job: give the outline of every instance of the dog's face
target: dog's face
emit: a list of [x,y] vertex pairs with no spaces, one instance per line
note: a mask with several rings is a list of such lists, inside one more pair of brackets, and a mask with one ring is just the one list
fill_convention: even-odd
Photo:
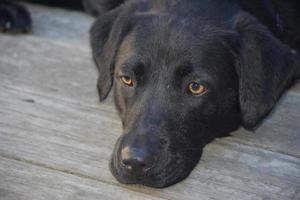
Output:
[[160,187],[174,183],[186,177],[193,168],[200,158],[203,146],[213,138],[229,132],[237,128],[239,120],[239,114],[237,96],[237,77],[234,70],[234,58],[222,43],[224,39],[219,35],[197,37],[193,38],[193,33],[188,31],[189,27],[183,28],[177,23],[168,23],[163,18],[157,19],[152,18],[138,24],[125,36],[118,49],[116,56],[114,75],[114,94],[116,106],[120,114],[122,120],[124,131],[116,145],[111,162],[111,170],[119,181],[127,183],[141,183],[149,186]]
[[[245,100],[245,96],[251,99],[255,94],[249,94],[240,88],[250,87],[251,91],[251,82],[241,83],[242,69],[239,54],[244,44],[237,44],[237,35],[234,31],[206,24],[199,25],[197,21],[183,21],[167,16],[160,16],[151,13],[144,15],[139,14],[128,16],[133,11],[129,9],[119,15],[120,10],[112,12],[98,20],[92,28],[92,44],[94,56],[99,68],[99,79],[98,84],[101,101],[105,98],[114,82],[114,93],[115,103],[123,125],[123,132],[116,144],[113,152],[110,167],[112,173],[121,183],[137,183],[154,187],[164,187],[175,183],[187,177],[201,157],[203,147],[215,138],[226,135],[237,128],[241,122],[248,127],[254,127],[270,109],[269,102],[258,103],[262,110],[253,110]],[[242,78],[247,80],[247,76]]]

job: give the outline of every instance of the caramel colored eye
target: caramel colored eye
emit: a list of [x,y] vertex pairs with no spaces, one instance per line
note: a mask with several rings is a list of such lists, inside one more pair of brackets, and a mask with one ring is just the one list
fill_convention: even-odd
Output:
[[127,76],[123,76],[120,78],[123,83],[128,86],[132,87],[133,86],[133,82],[131,78]]
[[189,93],[191,93],[193,95],[198,95],[204,93],[206,90],[206,88],[202,85],[196,82],[191,82],[190,84],[189,82],[188,89]]

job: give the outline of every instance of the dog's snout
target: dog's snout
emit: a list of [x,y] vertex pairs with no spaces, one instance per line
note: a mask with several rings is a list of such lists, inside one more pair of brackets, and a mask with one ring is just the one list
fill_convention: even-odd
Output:
[[129,171],[132,173],[141,173],[146,172],[151,169],[154,164],[154,155],[153,155],[145,148],[138,148],[126,146],[127,147],[122,148],[121,153],[121,162],[124,167]]

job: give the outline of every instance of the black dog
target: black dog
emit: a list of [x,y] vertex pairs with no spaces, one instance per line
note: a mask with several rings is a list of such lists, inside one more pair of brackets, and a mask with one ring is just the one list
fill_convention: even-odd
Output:
[[110,167],[114,176],[122,183],[137,183],[154,187],[166,187],[187,177],[200,159],[203,147],[217,137],[226,136],[241,125],[248,129],[254,129],[272,109],[282,94],[300,75],[300,57],[298,51],[300,47],[300,6],[297,0],[290,1],[276,0],[208,0],[135,0],[125,2],[119,1],[99,11],[89,4],[90,13],[100,15],[91,29],[91,44],[94,58],[99,70],[98,87],[101,101],[105,99],[113,86],[115,103],[123,124],[124,132],[117,142],[111,160]]

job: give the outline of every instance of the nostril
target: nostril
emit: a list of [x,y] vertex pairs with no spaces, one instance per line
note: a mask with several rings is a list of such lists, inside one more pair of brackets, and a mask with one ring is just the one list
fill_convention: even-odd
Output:
[[122,164],[127,168],[125,169],[132,170],[143,170],[147,168],[146,164],[144,160],[140,158],[127,158],[122,160]]
[[126,146],[125,147],[121,149],[121,151],[120,162],[124,169],[128,170],[132,173],[138,173],[142,172],[144,173],[151,169],[154,164],[154,155],[146,148],[137,148]]
[[123,160],[122,159],[122,164],[127,166],[131,165],[129,160],[127,159]]
[[122,163],[124,167],[128,170],[132,170],[132,166],[130,162],[127,160],[122,160]]

